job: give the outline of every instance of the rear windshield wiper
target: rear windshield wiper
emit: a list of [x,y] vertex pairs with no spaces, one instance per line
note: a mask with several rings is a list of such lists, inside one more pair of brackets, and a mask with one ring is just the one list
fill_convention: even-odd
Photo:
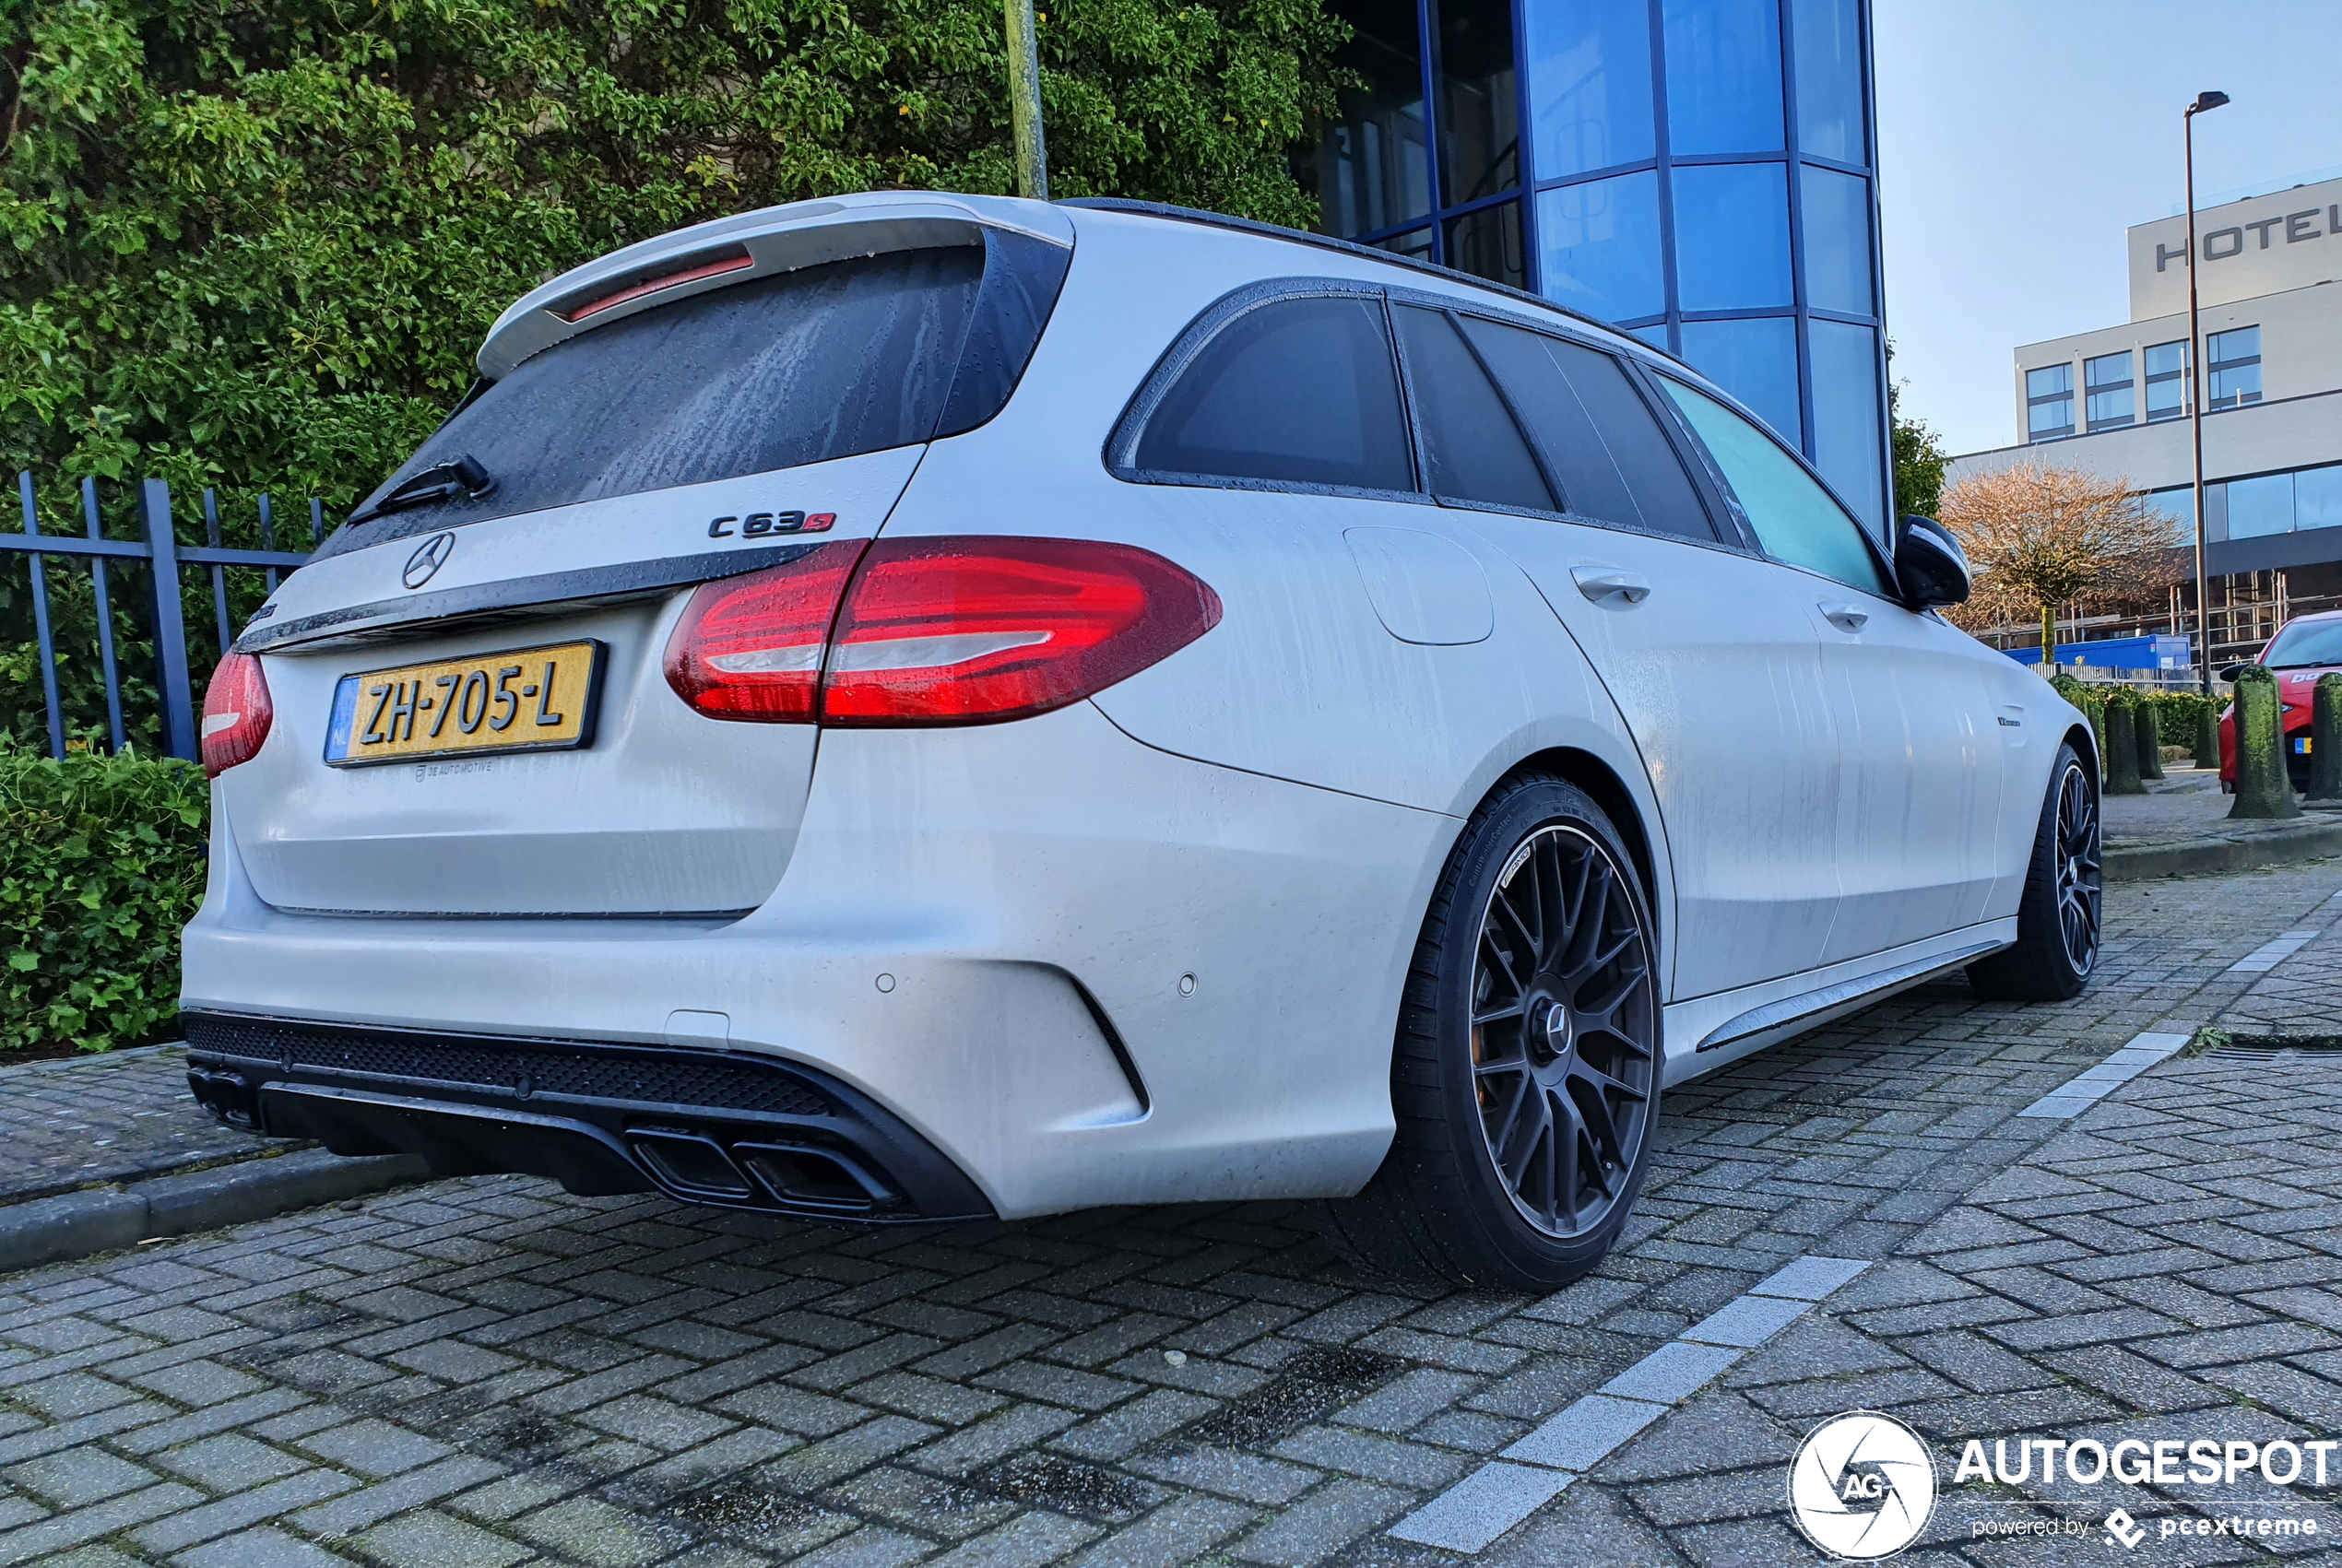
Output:
[[449,501],[460,494],[477,501],[494,489],[496,480],[475,457],[467,454],[449,463],[439,464],[410,476],[373,504],[350,515],[346,525],[354,525],[386,513]]

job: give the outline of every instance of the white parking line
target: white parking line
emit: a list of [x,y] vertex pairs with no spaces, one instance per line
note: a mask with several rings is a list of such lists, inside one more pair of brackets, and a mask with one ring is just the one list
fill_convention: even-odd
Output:
[[2267,973],[2315,937],[2317,932],[2295,930],[2288,932],[2261,947],[2229,967],[2229,973]]
[[1395,1538],[1463,1553],[1477,1553],[1553,1498],[1591,1468],[1868,1267],[1864,1261],[1810,1256],[1799,1257],[1594,1391],[1583,1396],[1502,1453],[1388,1530]]
[[2183,1047],[2194,1033],[2142,1032],[2100,1062],[2017,1113],[2020,1117],[2062,1118],[2075,1116],[2114,1089]]

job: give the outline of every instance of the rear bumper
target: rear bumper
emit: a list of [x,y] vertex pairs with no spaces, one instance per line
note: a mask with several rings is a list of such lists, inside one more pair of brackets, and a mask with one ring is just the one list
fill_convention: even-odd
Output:
[[[826,731],[795,852],[774,896],[750,915],[727,919],[463,919],[320,915],[271,908],[244,876],[234,822],[217,822],[207,902],[184,933],[183,1008],[396,1034],[716,1053],[773,1063],[863,1097],[967,1178],[991,1212],[1009,1220],[1101,1205],[1333,1196],[1357,1190],[1379,1165],[1390,1138],[1390,1052],[1404,971],[1454,819],[1191,761],[1134,743],[1087,703],[1012,724],[942,731]],[[292,1074],[269,1115],[325,1125],[353,1149],[411,1109],[357,1105],[352,1092],[565,1117],[624,1138],[621,1128],[540,1102]],[[503,1133],[474,1137],[475,1117],[451,1145],[516,1169]],[[869,1151],[911,1195],[890,1144]],[[678,789],[715,789],[741,781],[689,774]]]
[[191,1089],[214,1112],[276,1136],[314,1138],[339,1155],[418,1154],[443,1176],[516,1171],[555,1178],[572,1192],[594,1196],[656,1190],[693,1202],[869,1225],[990,1218],[992,1208],[974,1184],[925,1139],[868,1096],[819,1071],[747,1054],[384,1029],[196,1010],[184,1013]]

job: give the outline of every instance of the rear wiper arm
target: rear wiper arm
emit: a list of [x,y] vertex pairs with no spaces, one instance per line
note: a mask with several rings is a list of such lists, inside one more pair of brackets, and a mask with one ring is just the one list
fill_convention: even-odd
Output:
[[361,510],[347,520],[348,525],[355,525],[380,515],[454,499],[459,493],[470,499],[480,499],[494,489],[496,481],[476,458],[467,454],[449,463],[439,464],[410,476],[371,506]]

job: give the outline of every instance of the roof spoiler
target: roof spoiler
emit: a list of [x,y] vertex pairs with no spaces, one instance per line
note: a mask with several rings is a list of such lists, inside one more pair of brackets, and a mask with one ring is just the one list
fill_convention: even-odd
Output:
[[1074,240],[1071,221],[1047,204],[1008,198],[917,193],[873,193],[775,206],[701,224],[631,245],[562,274],[528,293],[500,315],[479,350],[477,362],[481,377],[497,381],[527,359],[572,336],[647,309],[753,278],[856,257],[896,251],[981,244],[986,229],[1011,231],[1070,251]]

